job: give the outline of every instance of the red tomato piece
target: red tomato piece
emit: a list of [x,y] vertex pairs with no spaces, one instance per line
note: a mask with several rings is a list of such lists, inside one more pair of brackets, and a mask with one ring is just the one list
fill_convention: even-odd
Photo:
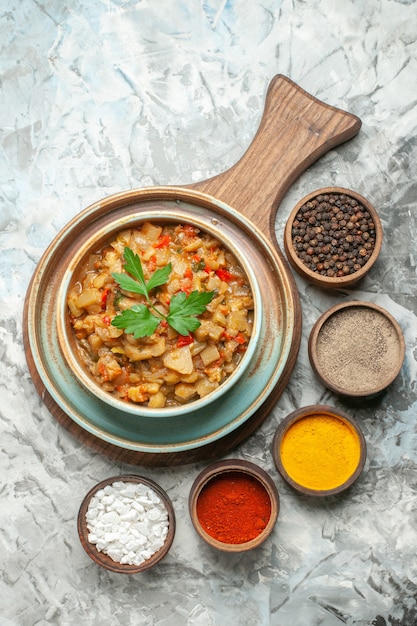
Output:
[[153,247],[158,249],[168,247],[171,241],[171,236],[168,234],[162,236],[158,239],[156,243],[153,244]]
[[154,255],[149,259],[148,266],[148,271],[153,273],[155,271],[156,267],[156,259],[157,261],[156,255]]
[[181,335],[178,337],[177,342],[177,346],[178,348],[181,347],[188,345],[189,345],[194,342],[194,338],[192,334],[190,333],[190,334],[185,336]]
[[108,298],[109,288],[108,290],[107,288],[103,290],[101,297],[101,306],[103,310],[106,308],[107,298]]
[[198,231],[197,228],[190,224],[185,224],[183,227],[183,231],[186,236],[191,237],[195,236],[196,235]]
[[223,268],[218,268],[215,273],[221,280],[225,282],[229,282],[233,279],[233,275],[227,270]]

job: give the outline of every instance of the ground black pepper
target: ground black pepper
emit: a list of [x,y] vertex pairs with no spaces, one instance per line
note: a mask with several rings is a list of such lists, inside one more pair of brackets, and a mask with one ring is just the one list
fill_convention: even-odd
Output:
[[344,391],[347,395],[352,394],[366,395],[389,384],[398,368],[403,362],[401,342],[395,327],[385,314],[366,305],[356,304],[336,311],[324,322],[318,333],[315,348],[316,363],[321,376],[330,385]]
[[332,277],[342,277],[356,272],[362,268],[370,258],[375,247],[376,231],[372,216],[367,209],[354,198],[344,193],[331,193],[319,195],[302,205],[296,215],[292,225],[292,244],[297,255],[304,265],[312,271],[323,276]]

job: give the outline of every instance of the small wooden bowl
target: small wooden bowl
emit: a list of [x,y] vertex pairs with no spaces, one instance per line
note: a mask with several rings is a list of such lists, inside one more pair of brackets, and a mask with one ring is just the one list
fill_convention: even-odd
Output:
[[[209,545],[221,551],[233,553],[248,551],[257,547],[264,542],[271,533],[276,523],[279,511],[279,496],[275,484],[269,475],[261,468],[255,464],[242,460],[231,459],[214,463],[202,471],[196,478],[191,488],[189,496],[189,512],[194,527],[199,536]],[[242,543],[229,543],[216,539],[207,532],[200,520],[198,514],[198,501],[207,486],[215,487],[217,481],[227,477],[232,478],[236,475],[246,477],[258,482],[265,491],[270,501],[270,515],[267,524],[256,537]],[[239,520],[236,518],[236,528],[239,529]]]
[[[366,444],[364,436],[361,430],[354,420],[346,413],[326,405],[311,405],[297,410],[288,415],[279,425],[274,436],[272,452],[276,467],[284,480],[293,488],[301,494],[321,497],[339,494],[347,490],[359,477],[363,469],[366,459]],[[319,418],[326,420],[328,429],[332,428],[332,432],[340,435],[337,445],[330,449],[325,437],[320,437],[319,423],[313,424]],[[334,483],[330,488],[317,484],[311,470],[314,465],[315,474],[321,465],[333,478]],[[357,444],[358,448],[357,458],[352,461],[352,467],[342,472],[340,461],[344,456],[347,449]],[[310,440],[301,442],[301,436],[304,418],[309,421],[304,427]],[[297,462],[295,469],[289,467],[288,458]],[[340,473],[340,483],[337,479],[336,471]],[[297,436],[301,443],[297,443]],[[334,421],[334,426],[329,420]]]
[[[286,223],[284,234],[284,248],[289,261],[293,268],[304,278],[316,285],[328,289],[350,287],[362,279],[369,271],[377,259],[381,249],[383,234],[381,222],[376,210],[364,197],[354,191],[339,187],[327,187],[312,192],[299,201],[291,213]],[[350,274],[329,276],[319,272],[343,272],[343,267],[349,269],[349,263],[353,261],[347,256],[357,249],[353,247],[358,242],[350,242],[350,236],[354,233],[358,236],[355,225],[351,222],[347,225],[342,226],[335,240],[334,233],[330,227],[327,232],[330,241],[318,241],[316,247],[312,246],[311,262],[316,258],[316,269],[312,269],[298,256],[304,252],[296,250],[295,245],[308,245],[303,241],[294,242],[293,227],[298,215],[303,213],[306,204],[313,201],[324,202],[323,198],[338,198],[342,195],[356,202],[369,214],[374,226],[375,241],[368,260],[358,269],[350,268]],[[339,244],[333,245],[336,241],[345,246],[343,253],[346,257],[343,261],[332,259]],[[325,220],[322,212],[321,219],[307,226],[307,230],[323,226],[323,222],[329,223],[329,220]],[[342,263],[342,267],[326,266],[330,263]],[[324,252],[322,246],[328,245],[330,250]],[[360,247],[367,253],[364,246]],[[364,258],[358,253],[359,259]],[[316,216],[310,216],[313,221]],[[321,231],[318,236],[324,236]],[[349,241],[344,238],[349,235]],[[363,241],[363,246],[368,242]],[[304,237],[300,233],[298,237]],[[333,234],[329,234],[329,229]],[[334,203],[334,207],[338,206]]]
[[[142,572],[154,566],[165,557],[171,547],[175,533],[176,521],[173,506],[170,499],[163,489],[155,482],[147,478],[135,475],[122,475],[105,479],[96,485],[88,492],[83,501],[79,510],[77,523],[79,536],[82,546],[89,557],[97,564],[106,569],[116,573],[129,574],[134,574]],[[168,517],[168,532],[162,547],[146,560],[139,565],[123,564],[113,560],[110,556],[98,550],[94,544],[88,540],[89,532],[87,525],[86,515],[92,498],[100,489],[120,481],[127,483],[143,484],[153,490],[162,501],[166,508]]]
[[312,329],[309,339],[308,350],[311,366],[322,384],[335,393],[354,398],[372,397],[386,389],[394,380],[400,372],[405,357],[405,341],[400,327],[396,320],[383,308],[370,302],[350,301],[332,307],[319,317]]

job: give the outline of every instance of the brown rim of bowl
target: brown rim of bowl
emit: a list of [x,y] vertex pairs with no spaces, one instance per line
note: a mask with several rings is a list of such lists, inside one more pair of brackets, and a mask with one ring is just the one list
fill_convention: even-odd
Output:
[[[402,367],[405,355],[405,343],[403,334],[400,326],[391,314],[383,308],[371,302],[355,301],[351,301],[335,305],[322,314],[315,323],[311,331],[308,342],[308,350],[309,358],[312,368],[320,382],[330,390],[340,395],[355,398],[365,398],[378,394],[387,388],[395,379],[398,375]],[[358,308],[369,309],[377,312],[390,322],[395,332],[398,343],[398,358],[395,366],[391,370],[390,376],[384,380],[377,386],[361,391],[342,387],[329,380],[324,373],[317,356],[317,343],[319,335],[328,320],[335,314],[350,308]]]
[[[278,490],[274,482],[267,472],[257,465],[248,461],[236,459],[229,459],[214,463],[203,469],[195,479],[189,493],[189,511],[192,523],[198,535],[209,545],[219,550],[226,552],[235,553],[247,551],[257,547],[265,541],[271,533],[277,520],[280,506]],[[266,490],[269,496],[271,504],[271,514],[267,525],[259,535],[250,541],[238,544],[230,544],[219,541],[208,534],[201,525],[199,521],[196,508],[199,495],[205,486],[213,479],[217,477],[232,472],[240,472],[256,479]]]
[[[147,211],[140,214],[132,214],[129,219],[124,218],[116,218],[82,243],[77,253],[68,266],[58,295],[57,310],[58,341],[62,355],[78,382],[101,401],[121,411],[146,417],[167,417],[196,411],[216,400],[233,386],[250,365],[252,357],[255,353],[262,326],[263,308],[260,291],[254,270],[250,264],[250,260],[242,253],[237,244],[225,238],[215,225],[210,225],[195,217],[178,213],[179,209],[169,209],[156,203],[148,207]],[[78,269],[92,252],[99,249],[124,229],[138,227],[147,220],[157,223],[190,223],[215,237],[236,257],[247,277],[252,291],[254,302],[254,313],[253,332],[246,351],[235,370],[216,389],[205,396],[192,400],[181,405],[154,409],[144,405],[122,400],[103,390],[79,360],[76,343],[69,321],[67,302],[68,293]]]
[[[343,411],[327,405],[310,405],[296,410],[287,415],[279,425],[273,438],[272,451],[273,456],[276,467],[283,479],[295,490],[304,495],[322,497],[336,495],[340,494],[347,490],[359,477],[363,470],[364,465],[366,461],[366,441],[361,429],[355,420],[349,415]],[[294,423],[302,418],[319,414],[336,417],[348,423],[358,436],[360,448],[360,456],[357,468],[345,482],[335,488],[324,490],[313,489],[304,486],[294,480],[287,472],[281,460],[280,451],[281,443],[285,434]]]
[[[307,279],[314,284],[326,288],[338,288],[352,286],[363,278],[369,271],[377,260],[382,246],[383,232],[381,221],[376,210],[369,201],[360,194],[352,190],[341,187],[325,187],[308,194],[298,202],[290,214],[285,226],[284,233],[284,248],[288,259],[292,267],[303,277]],[[374,221],[376,234],[375,239],[375,246],[371,256],[365,265],[359,270],[352,274],[340,277],[331,277],[323,276],[311,270],[302,262],[294,249],[292,241],[292,225],[296,215],[301,207],[307,202],[315,198],[319,195],[328,194],[332,193],[343,194],[354,198],[368,210]]]
[[[142,572],[152,567],[164,558],[170,549],[175,536],[176,522],[174,509],[171,501],[168,495],[157,483],[150,479],[141,476],[127,475],[113,476],[100,482],[90,489],[84,498],[82,502],[78,513],[77,524],[78,533],[81,544],[88,556],[98,565],[112,572],[126,574],[134,574]],[[88,541],[88,532],[86,519],[86,515],[91,499],[101,488],[119,481],[130,483],[143,484],[151,488],[161,499],[167,509],[168,517],[168,533],[163,546],[148,559],[139,565],[122,564],[115,561],[106,554],[97,550],[95,546]]]

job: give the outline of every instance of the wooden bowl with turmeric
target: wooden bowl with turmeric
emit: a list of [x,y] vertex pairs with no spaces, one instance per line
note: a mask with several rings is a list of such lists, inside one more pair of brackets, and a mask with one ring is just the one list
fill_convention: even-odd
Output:
[[209,545],[224,552],[244,552],[257,547],[269,537],[275,525],[279,511],[279,497],[277,489],[272,479],[262,468],[251,462],[235,459],[231,459],[214,463],[207,467],[196,477],[189,494],[189,512],[194,527],[199,536]]
[[299,409],[288,415],[278,426],[273,442],[273,457],[277,468],[282,477],[289,485],[302,494],[316,496],[329,496],[339,494],[351,487],[361,474],[366,460],[366,441],[360,428],[352,417],[345,412],[326,405],[311,405]]

